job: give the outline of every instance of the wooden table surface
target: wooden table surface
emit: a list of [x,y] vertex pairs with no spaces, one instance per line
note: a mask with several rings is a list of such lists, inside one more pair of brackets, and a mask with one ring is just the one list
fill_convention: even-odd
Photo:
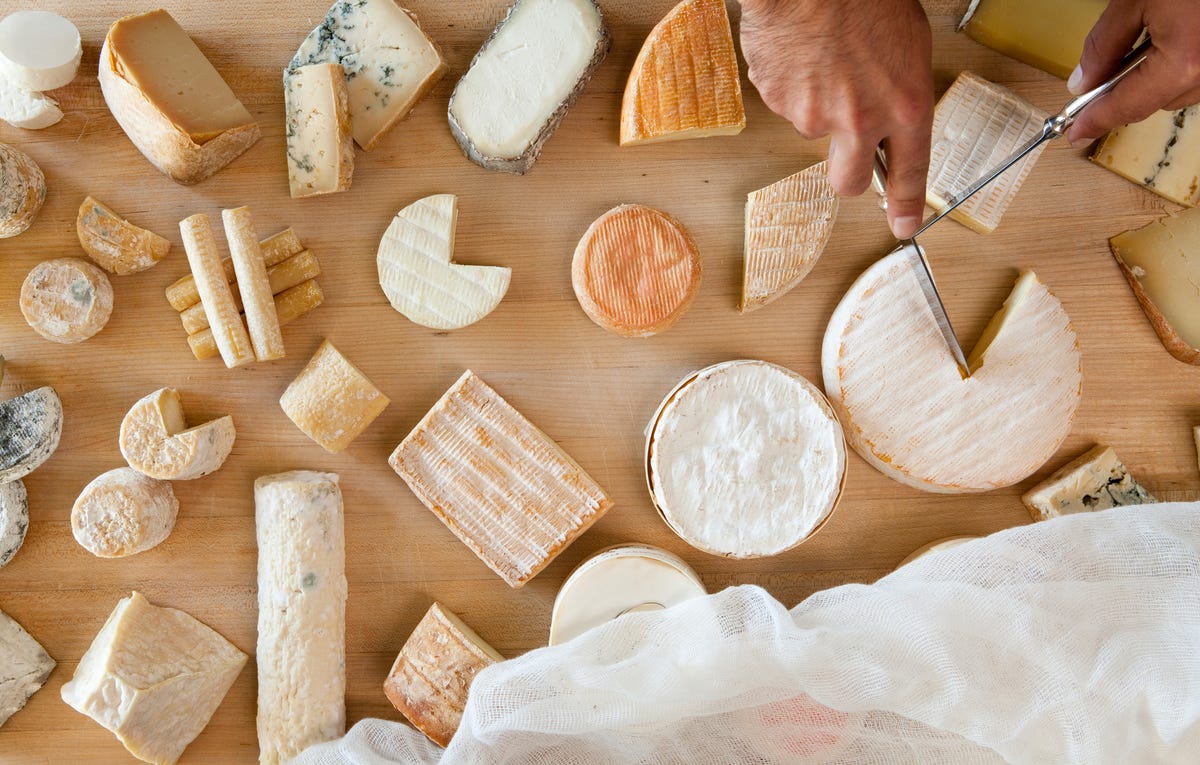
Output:
[[[149,166],[111,118],[95,79],[98,50],[110,22],[142,6],[76,0],[38,3],[75,21],[84,37],[84,61],[76,82],[55,94],[67,116],[49,130],[23,131],[0,124],[0,140],[28,152],[44,170],[50,194],[32,229],[0,243],[0,352],[8,359],[3,398],[51,384],[63,399],[66,417],[61,445],[48,463],[27,478],[32,521],[23,549],[0,573],[0,607],[28,629],[59,663],[47,685],[0,730],[0,763],[132,762],[111,733],[63,704],[58,693],[118,599],[137,588],[154,603],[184,609],[252,655],[256,639],[256,556],[252,483],[257,476],[302,467],[339,472],[347,510],[347,718],[398,718],[380,684],[408,634],[434,598],[448,605],[508,658],[545,644],[554,594],[574,565],[606,545],[635,541],[662,546],[685,557],[712,591],[743,582],[761,585],[790,607],[823,587],[876,580],[918,546],[947,535],[988,533],[1030,521],[1017,496],[1039,479],[1098,440],[1112,444],[1138,477],[1162,499],[1194,499],[1200,484],[1190,428],[1200,421],[1200,370],[1177,362],[1159,344],[1108,252],[1107,237],[1150,221],[1172,205],[1086,161],[1084,151],[1057,144],[1046,151],[996,234],[982,237],[950,222],[925,238],[948,306],[968,347],[1003,300],[1019,268],[1035,269],[1062,300],[1078,331],[1084,362],[1084,396],[1070,440],[1042,471],[1016,487],[977,496],[930,495],[889,481],[852,454],[844,499],[820,535],[784,555],[760,560],[728,561],[693,550],[671,533],[651,507],[642,472],[643,427],[664,394],[688,371],[726,359],[761,358],[791,367],[820,384],[820,341],[830,313],[855,276],[893,245],[873,195],[844,201],[832,241],[814,272],[788,296],[751,315],[738,314],[745,195],[824,158],[827,142],[803,140],[744,83],[748,127],[740,136],[620,150],[615,139],[624,80],[645,36],[675,0],[603,0],[613,50],[527,177],[487,173],[464,159],[446,125],[445,109],[451,88],[505,8],[505,0],[411,1],[425,28],[446,52],[451,73],[373,153],[360,153],[352,191],[295,202],[287,196],[280,70],[327,9],[327,0],[288,2],[272,12],[260,3],[177,1],[168,6],[262,125],[263,139],[225,170],[194,188],[178,186]],[[510,590],[420,504],[385,462],[392,449],[465,368],[473,369],[577,459],[615,497],[616,507],[524,589]],[[292,225],[322,263],[326,305],[285,329],[287,359],[233,370],[193,359],[162,289],[187,271],[176,223],[191,214],[250,204],[262,235]],[[93,476],[123,463],[116,441],[121,419],[133,401],[162,386],[178,387],[191,421],[232,413],[239,433],[234,452],[218,474],[174,486],[182,508],[174,532],[162,545],[128,559],[95,559],[74,541],[68,521],[73,500]],[[648,340],[621,339],[590,323],[572,296],[569,263],[577,240],[594,217],[625,201],[666,209],[690,229],[703,252],[704,284],[697,301],[675,329]],[[442,334],[413,324],[390,308],[376,281],[375,254],[379,238],[397,209],[438,191],[461,197],[456,260],[513,267],[512,289],[492,316],[464,330]],[[146,274],[112,278],[116,307],[107,328],[86,343],[66,347],[45,341],[26,326],[17,307],[20,281],[41,259],[82,255],[74,230],[75,210],[88,193],[173,242],[172,254]],[[391,406],[345,453],[330,456],[300,433],[278,408],[278,396],[324,338],[329,338],[393,400]],[[1056,111],[1066,96],[1064,83],[953,33],[966,0],[932,0],[938,94],[965,68],[1004,84],[1043,108]],[[256,760],[254,665],[250,663],[182,762],[250,763]]]

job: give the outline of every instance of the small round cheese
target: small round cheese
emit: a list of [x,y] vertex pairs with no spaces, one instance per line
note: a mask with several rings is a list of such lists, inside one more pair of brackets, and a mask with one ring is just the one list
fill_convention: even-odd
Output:
[[9,145],[0,143],[0,238],[8,238],[16,236],[28,229],[43,205],[46,195],[46,185],[44,175],[34,160],[23,152]]
[[88,262],[75,258],[61,258],[40,263],[29,273],[22,285],[20,296],[20,308],[29,326],[45,339],[64,344],[71,344],[84,341],[101,331],[110,318],[113,305],[113,291],[109,281],[102,270]]
[[161,480],[191,480],[213,473],[222,466],[234,445],[236,434],[232,418],[228,415],[189,429],[186,424],[180,395],[174,388],[163,388],[144,397],[134,404],[122,421],[119,440],[120,449],[129,466],[150,477]]
[[56,449],[60,441],[63,423],[63,413],[61,401],[53,388],[45,386],[0,403],[0,485],[23,477],[39,467],[49,459]]
[[153,548],[166,539],[173,529],[179,507],[170,482],[152,479],[128,467],[111,470],[99,476],[86,486],[74,504],[71,516],[72,530],[78,543],[98,558],[115,558],[128,556]]
[[0,20],[0,74],[19,88],[28,91],[43,91],[64,87],[74,79],[80,62],[82,52],[80,35],[77,28],[68,20],[50,11],[27,10],[13,13]]
[[21,480],[16,480],[0,485],[0,568],[2,568],[16,555],[23,543],[29,523],[29,514],[26,490]]
[[653,499],[670,527],[690,544],[702,550],[727,557],[745,558],[775,555],[801,543],[824,523],[840,499],[846,467],[846,450],[842,430],[828,402],[814,386],[796,372],[762,361],[735,361],[711,366],[685,381],[666,399],[649,431],[647,471]]

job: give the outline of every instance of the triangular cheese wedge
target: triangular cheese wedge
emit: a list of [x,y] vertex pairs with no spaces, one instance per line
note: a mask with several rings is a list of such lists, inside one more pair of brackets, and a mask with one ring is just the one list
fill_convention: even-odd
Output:
[[620,144],[624,146],[740,133],[746,123],[741,94],[738,63],[724,0],[683,0],[652,30],[635,61],[626,86],[622,105]]
[[767,187],[749,194],[745,214],[744,270],[741,311],[748,312],[762,307],[784,295],[794,287],[811,271],[829,240],[838,209],[838,198],[828,179],[827,162],[822,162]]
[[417,324],[436,329],[448,330],[462,328],[480,320],[494,310],[506,293],[510,282],[511,268],[463,265],[452,262],[457,214],[457,197],[449,194],[438,194],[418,200],[398,213],[385,233],[378,250],[377,263],[380,283],[393,308]]

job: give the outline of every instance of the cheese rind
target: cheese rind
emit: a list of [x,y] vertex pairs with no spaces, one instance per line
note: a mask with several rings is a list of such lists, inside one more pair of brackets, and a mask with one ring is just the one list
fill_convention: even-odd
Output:
[[152,478],[163,480],[191,480],[214,472],[221,467],[232,449],[236,435],[232,418],[228,415],[191,428],[187,428],[179,392],[172,388],[163,388],[144,397],[134,404],[122,421],[119,441],[122,454],[131,467]]
[[273,303],[273,293],[249,207],[222,210],[222,217],[234,267],[239,292],[245,311],[245,321],[256,359],[261,362],[284,358],[285,352],[280,327]]
[[34,160],[23,152],[7,144],[0,143],[0,238],[8,238],[19,235],[29,228],[43,205],[46,194],[46,185],[44,175]]
[[45,683],[57,664],[41,645],[11,617],[0,610],[0,727],[24,706],[28,701]]
[[[279,264],[305,250],[292,228],[288,228],[259,242],[264,257],[264,261],[268,268]],[[201,303],[193,275],[187,274],[166,288],[165,293],[168,301],[174,309],[182,312],[189,307]],[[235,271],[231,258],[225,258],[220,262],[226,283],[235,282]]]
[[[0,569],[10,562],[22,546],[29,524],[29,512],[27,494],[23,482],[19,479],[0,484]],[[0,724],[4,723],[3,704],[0,700]],[[0,677],[0,685],[4,682]],[[4,695],[0,690],[0,698]]]
[[1107,5],[1107,0],[1056,0],[1050,3],[1039,0],[973,0],[958,28],[975,40],[992,49],[1064,79],[1068,78],[1080,59],[1085,40]]
[[26,129],[42,129],[58,123],[63,118],[63,114],[56,100],[42,93],[22,90],[0,76],[0,119],[15,127]]
[[62,258],[42,262],[32,269],[21,286],[20,307],[23,316],[31,328],[45,339],[62,344],[74,344],[87,340],[102,330],[110,318],[113,305],[113,293],[111,285],[103,271],[90,263],[77,258]]
[[82,51],[79,31],[70,21],[55,13],[37,10],[26,10],[13,13],[0,20],[0,78],[23,90],[36,92],[64,87],[74,79],[81,59]]
[[299,198],[342,191],[350,189],[354,167],[354,152],[349,100],[345,72],[338,63],[304,65],[284,72],[285,124],[290,196]]
[[[322,303],[324,296],[320,286],[313,280],[309,280],[297,286],[280,293],[274,297],[275,308],[281,327],[305,314]],[[211,329],[206,328],[188,337],[189,346],[198,361],[220,355]]]
[[253,362],[255,357],[248,333],[233,300],[207,214],[196,214],[180,222],[181,236],[195,285],[226,367],[231,368]]
[[82,248],[95,263],[109,273],[124,275],[142,272],[154,266],[169,253],[170,241],[152,232],[135,226],[101,203],[88,195],[80,206],[76,221],[76,231]]
[[1098,445],[1061,468],[1021,497],[1035,522],[1074,513],[1098,511],[1115,507],[1156,503],[1156,499],[1133,478],[1111,447]]
[[72,531],[77,542],[95,556],[103,558],[120,558],[146,551],[163,542],[174,528],[179,506],[170,483],[153,479],[131,468],[118,468],[99,475],[85,487],[75,502],[71,514]]
[[952,549],[980,537],[964,535],[942,538],[928,543],[915,550],[906,557],[897,567],[898,568],[935,552]]
[[1200,203],[1200,104],[1174,112],[1160,111],[1141,122],[1116,128],[1099,143],[1091,156],[1095,163],[1177,204],[1192,207]]
[[334,453],[345,450],[382,412],[391,402],[366,376],[337,350],[329,340],[325,340],[305,367],[291,383],[280,398],[281,408],[297,427],[325,450]]
[[42,387],[0,403],[0,485],[24,477],[42,465],[55,451],[60,441],[63,424],[63,412],[61,402],[53,387]]

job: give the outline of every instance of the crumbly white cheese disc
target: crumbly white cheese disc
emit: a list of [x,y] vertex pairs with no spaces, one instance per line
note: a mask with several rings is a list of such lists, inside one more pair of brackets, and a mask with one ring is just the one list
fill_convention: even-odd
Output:
[[88,262],[75,258],[61,258],[40,263],[31,270],[21,287],[20,306],[23,315],[29,326],[45,339],[64,344],[71,344],[84,341],[101,331],[111,316],[113,304],[113,291],[109,281],[102,270]]
[[50,11],[26,10],[13,13],[0,20],[0,77],[27,91],[42,91],[63,87],[75,78],[82,52],[79,30],[68,20]]

